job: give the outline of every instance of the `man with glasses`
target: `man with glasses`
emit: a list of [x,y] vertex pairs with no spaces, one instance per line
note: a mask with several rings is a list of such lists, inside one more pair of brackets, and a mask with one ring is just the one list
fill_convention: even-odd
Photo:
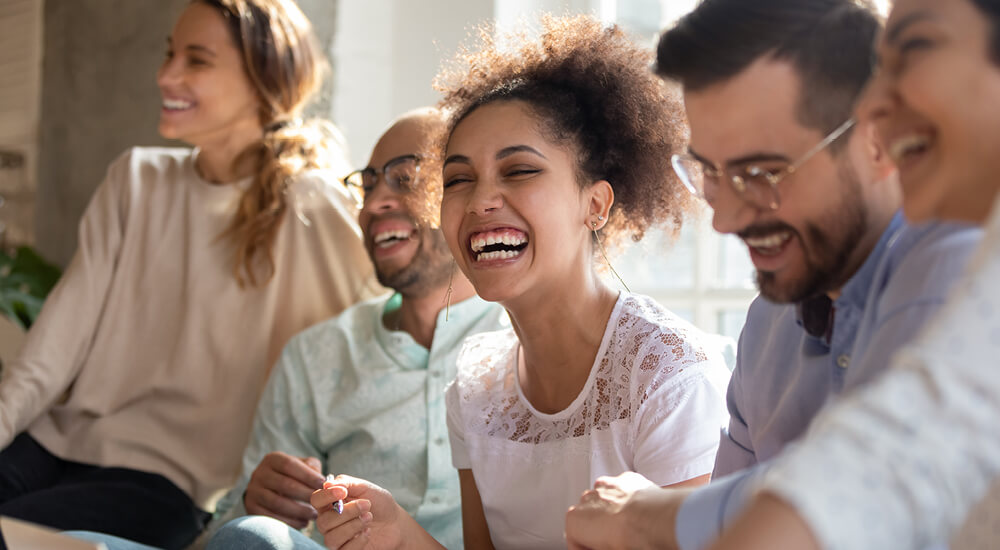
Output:
[[364,202],[358,217],[365,243],[380,282],[395,291],[394,295],[361,303],[295,336],[285,349],[262,395],[238,483],[220,502],[211,529],[217,529],[209,548],[265,548],[284,540],[278,547],[324,548],[317,530],[313,541],[299,532],[317,515],[308,500],[311,494],[322,487],[326,473],[348,473],[377,481],[392,492],[401,506],[448,548],[462,548],[459,484],[450,458],[443,389],[454,378],[457,353],[465,336],[506,327],[506,314],[500,306],[482,301],[455,265],[440,230],[433,226],[432,198],[440,189],[441,169],[430,162],[434,136],[443,123],[440,113],[429,109],[408,113],[392,125],[376,144],[368,166],[343,180]]
[[893,352],[909,341],[939,306],[979,239],[979,230],[947,225],[908,226],[898,211],[901,197],[890,155],[878,145],[873,125],[853,122],[852,107],[871,73],[872,47],[881,22],[873,7],[860,0],[706,0],[659,39],[656,71],[682,85],[691,129],[689,151],[672,159],[677,175],[712,208],[714,229],[741,237],[750,252],[761,296],[749,308],[727,397],[731,421],[722,434],[711,485],[688,492],[657,489],[636,473],[600,480],[567,515],[567,537],[573,548],[701,548],[713,539],[750,493],[755,472],[804,431],[827,399],[872,380],[886,367]]

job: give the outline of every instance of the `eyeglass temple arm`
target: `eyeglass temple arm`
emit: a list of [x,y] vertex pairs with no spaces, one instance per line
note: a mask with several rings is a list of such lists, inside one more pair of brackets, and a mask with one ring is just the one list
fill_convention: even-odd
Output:
[[806,153],[795,163],[789,166],[787,171],[791,173],[797,170],[803,164],[813,156],[828,146],[835,141],[855,124],[856,120],[852,117],[847,120],[825,138]]

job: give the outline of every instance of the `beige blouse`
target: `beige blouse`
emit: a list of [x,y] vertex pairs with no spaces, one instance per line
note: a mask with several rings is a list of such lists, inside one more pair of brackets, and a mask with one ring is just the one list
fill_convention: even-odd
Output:
[[195,152],[187,149],[134,148],[113,162],[80,223],[78,251],[27,337],[19,358],[5,366],[0,387],[0,449],[25,430],[53,454],[69,460],[104,466],[117,466],[162,474],[190,495],[199,506],[210,510],[218,494],[234,482],[259,394],[285,342],[297,332],[381,291],[361,241],[355,202],[330,172],[304,173],[289,188],[291,210],[279,230],[274,251],[276,276],[264,287],[240,289],[234,278],[232,241],[221,238],[249,181],[216,186],[201,179],[194,169]]

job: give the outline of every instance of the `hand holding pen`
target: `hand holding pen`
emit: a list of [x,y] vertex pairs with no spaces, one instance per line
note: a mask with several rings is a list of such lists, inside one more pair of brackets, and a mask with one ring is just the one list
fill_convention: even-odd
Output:
[[359,548],[380,550],[399,548],[405,533],[414,521],[396,502],[388,491],[368,481],[344,475],[338,475],[332,479],[328,477],[322,488],[312,494],[311,503],[317,510],[316,528],[323,535],[325,545],[330,549],[341,548],[348,550]]

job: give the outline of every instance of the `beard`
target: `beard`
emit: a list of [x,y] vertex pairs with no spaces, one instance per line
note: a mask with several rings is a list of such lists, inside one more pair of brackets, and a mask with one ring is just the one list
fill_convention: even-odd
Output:
[[453,266],[452,258],[446,242],[440,229],[432,229],[420,228],[418,232],[420,244],[410,263],[392,272],[388,272],[375,266],[376,276],[379,283],[398,292],[404,296],[421,296],[426,294],[431,290],[446,284],[452,274]]
[[868,230],[867,206],[861,192],[861,184],[855,170],[844,161],[837,165],[842,190],[839,203],[828,209],[824,216],[812,222],[807,222],[802,233],[784,223],[749,228],[739,236],[788,231],[799,241],[804,257],[804,274],[796,279],[788,281],[780,281],[775,273],[757,271],[756,276],[757,286],[762,296],[775,303],[795,303],[842,287],[856,271],[850,260]]

